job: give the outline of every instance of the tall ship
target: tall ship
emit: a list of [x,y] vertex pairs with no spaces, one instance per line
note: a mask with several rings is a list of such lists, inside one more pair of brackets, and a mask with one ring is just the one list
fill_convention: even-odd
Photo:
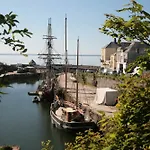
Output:
[[54,60],[56,59],[60,59],[60,55],[58,54],[54,54],[53,45],[53,40],[57,38],[52,35],[52,32],[51,17],[48,21],[48,34],[46,35],[42,38],[46,40],[46,52],[44,53],[38,54],[39,56],[39,58],[43,59],[45,62],[45,70],[46,70],[42,78],[42,82],[38,87],[36,91],[37,92],[30,92],[27,94],[31,95],[35,95],[34,99],[33,97],[33,102],[48,102],[52,103],[54,100],[56,80],[56,75],[54,65]]

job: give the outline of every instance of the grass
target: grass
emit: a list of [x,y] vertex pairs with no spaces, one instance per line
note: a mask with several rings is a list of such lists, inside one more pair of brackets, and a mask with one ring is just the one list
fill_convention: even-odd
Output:
[[78,75],[79,79],[78,77],[80,83],[84,84],[85,85],[93,86],[93,81],[94,75],[96,79],[103,78],[112,80],[120,82],[121,81],[124,79],[125,75],[107,75],[98,73],[92,74],[94,73],[81,72],[80,71]]

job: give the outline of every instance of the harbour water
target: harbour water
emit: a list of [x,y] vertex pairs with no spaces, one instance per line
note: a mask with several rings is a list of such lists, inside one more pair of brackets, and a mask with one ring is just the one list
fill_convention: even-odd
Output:
[[64,143],[73,141],[75,136],[75,133],[65,132],[57,129],[51,125],[51,120],[49,114],[49,104],[45,103],[46,104],[42,103],[38,104],[32,103],[32,97],[28,96],[27,92],[36,90],[37,87],[39,83],[37,80],[34,84],[34,82],[30,83],[31,82],[25,83],[15,83],[11,84],[12,87],[3,88],[2,91],[9,94],[2,95],[0,105],[0,145],[20,145],[22,150],[40,150],[41,148],[41,141],[51,140],[53,147],[54,145],[54,150],[63,150],[64,148]]

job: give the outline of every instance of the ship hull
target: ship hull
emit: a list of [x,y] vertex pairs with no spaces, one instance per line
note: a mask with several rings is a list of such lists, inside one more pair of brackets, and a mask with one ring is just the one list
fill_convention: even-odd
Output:
[[53,125],[54,126],[59,129],[62,129],[68,131],[84,131],[90,129],[91,129],[95,130],[97,127],[95,123],[96,122],[91,121],[87,122],[89,121],[85,122],[73,122],[75,121],[67,122],[64,121],[56,115],[53,109],[50,110],[51,122]]

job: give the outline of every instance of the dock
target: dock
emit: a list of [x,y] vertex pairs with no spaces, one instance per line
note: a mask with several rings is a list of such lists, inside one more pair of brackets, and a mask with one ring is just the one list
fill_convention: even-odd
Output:
[[[78,85],[79,88],[78,93],[78,99],[79,103],[80,103],[88,109],[90,109],[93,113],[98,114],[98,112],[104,111],[103,112],[108,116],[112,116],[114,112],[118,111],[117,110],[115,106],[97,105],[99,104],[94,103],[94,99],[96,94],[96,87],[87,85],[84,85],[80,83]],[[71,77],[71,73],[68,73],[67,76],[67,92],[71,97],[73,100],[74,102],[76,98],[76,83],[72,81],[70,77]],[[63,88],[65,88],[65,74],[61,74],[58,78],[58,82],[60,87]]]

